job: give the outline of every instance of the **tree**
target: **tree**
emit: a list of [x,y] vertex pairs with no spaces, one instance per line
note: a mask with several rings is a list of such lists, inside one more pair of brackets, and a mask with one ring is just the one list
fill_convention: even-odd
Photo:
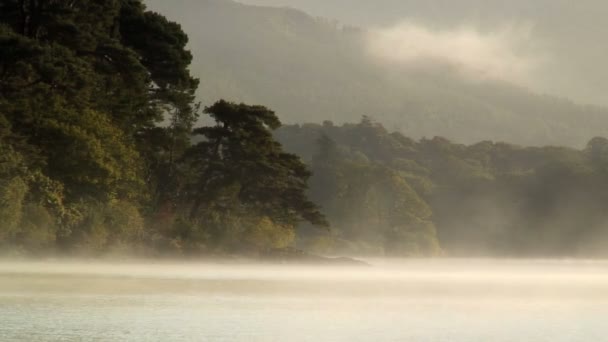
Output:
[[[37,233],[21,235],[32,245],[38,244],[47,231],[58,235],[57,244],[78,243],[79,229],[84,229],[93,216],[103,217],[118,202],[131,209],[130,216],[137,217],[147,208],[147,213],[158,210],[162,199],[169,198],[173,188],[163,188],[157,184],[173,184],[175,162],[190,144],[190,132],[198,114],[193,94],[199,82],[187,70],[193,56],[186,50],[187,37],[178,25],[158,14],[147,11],[140,0],[93,0],[71,1],[37,0],[0,0],[0,152],[15,165],[9,175],[0,172],[0,184],[3,200],[12,198],[13,227],[38,227]],[[17,222],[23,209],[40,219],[33,222]],[[105,217],[97,226],[109,231],[116,230]],[[51,216],[58,229],[39,228]]]
[[262,106],[251,106],[220,101],[204,110],[216,121],[216,126],[197,128],[194,132],[202,137],[202,141],[191,148],[187,154],[187,159],[197,173],[187,197],[191,201],[190,218],[195,220],[203,215],[205,210],[217,210],[226,212],[235,209],[252,215],[269,218],[278,225],[293,226],[302,221],[307,221],[315,225],[326,226],[327,222],[314,203],[308,200],[306,193],[307,181],[312,174],[297,156],[284,152],[281,146],[272,136],[272,131],[280,127],[280,122],[273,112]]

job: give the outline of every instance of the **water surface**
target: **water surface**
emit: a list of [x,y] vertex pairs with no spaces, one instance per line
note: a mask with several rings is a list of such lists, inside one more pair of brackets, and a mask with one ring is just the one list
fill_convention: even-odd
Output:
[[396,260],[370,260],[370,267],[233,264],[123,262],[119,263],[79,262],[0,262],[0,341],[350,341],[600,341],[608,337],[608,261]]

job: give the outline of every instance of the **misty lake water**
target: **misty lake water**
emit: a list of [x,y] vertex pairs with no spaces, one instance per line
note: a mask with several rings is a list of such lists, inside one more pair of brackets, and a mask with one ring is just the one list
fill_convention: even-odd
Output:
[[0,262],[0,341],[316,341],[599,341],[608,339],[608,262],[592,261],[391,260],[370,260],[370,267],[208,264],[186,263],[162,263]]

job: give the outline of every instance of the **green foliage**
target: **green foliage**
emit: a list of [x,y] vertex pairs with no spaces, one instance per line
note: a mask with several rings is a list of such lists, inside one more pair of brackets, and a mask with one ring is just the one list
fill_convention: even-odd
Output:
[[72,212],[72,218],[70,223],[71,231],[69,235],[63,238],[65,243],[73,250],[83,253],[103,253],[120,246],[127,245],[135,246],[142,243],[144,232],[144,220],[137,207],[130,203],[125,201],[112,201],[108,203],[92,202],[82,202],[71,208]]
[[[199,178],[190,186],[190,196],[193,202],[190,215],[193,220],[199,215],[202,207],[206,208],[213,206],[220,210],[228,211],[237,206],[239,211],[271,218],[281,225],[293,225],[304,220],[317,225],[326,225],[325,221],[315,204],[308,200],[305,193],[310,172],[297,156],[283,152],[281,145],[274,140],[271,132],[281,124],[272,111],[260,106],[239,105],[221,101],[205,110],[216,122],[216,126],[195,129],[195,133],[203,136],[203,141],[192,147],[187,153],[187,160],[197,172]],[[226,188],[233,191],[226,192]]]
[[141,241],[144,233],[144,221],[140,213],[138,208],[131,203],[126,201],[112,201],[106,209],[106,222],[111,239],[111,243],[121,243],[125,244],[132,243],[137,243]]
[[14,238],[20,227],[24,202],[25,197],[27,193],[27,185],[21,178],[17,177],[12,179],[0,180],[0,241],[6,241]]
[[290,246],[293,244],[295,237],[295,230],[291,227],[284,227],[277,224],[267,217],[263,217],[250,225],[245,232],[244,237],[244,241],[248,244],[253,246],[257,249],[260,250],[276,248],[285,248]]
[[390,133],[366,117],[361,123],[338,126],[309,124],[283,127],[275,134],[288,150],[295,151],[311,163],[313,174],[311,181],[311,196],[323,209],[332,225],[332,234],[323,234],[304,228],[299,230],[298,245],[333,253],[383,253],[389,255],[436,255],[444,253],[455,256],[495,255],[500,256],[557,256],[606,255],[604,245],[608,230],[607,221],[608,203],[606,138],[593,138],[584,150],[556,147],[525,147],[485,141],[469,146],[453,143],[443,138],[412,140],[397,133]]
[[[185,48],[187,38],[178,25],[155,13],[148,12],[140,1],[130,0],[95,1],[91,0],[73,2],[40,0],[36,1],[1,0],[0,7],[0,195],[3,239],[28,249],[42,249],[56,244],[64,250],[80,248],[94,252],[103,251],[114,245],[140,243],[146,235],[142,213],[158,211],[162,189],[155,186],[175,174],[163,175],[159,170],[176,163],[177,157],[165,158],[166,151],[182,153],[188,143],[191,128],[197,116],[193,95],[198,83],[187,71],[192,56]],[[165,119],[173,121],[170,127],[157,126]]]
[[89,197],[105,200],[111,200],[116,198],[127,199],[136,199],[142,191],[142,186],[140,160],[138,153],[122,131],[112,124],[109,118],[101,113],[86,110],[78,113],[65,112],[59,118],[42,122],[40,130],[46,140],[45,145],[60,147],[47,151],[49,174],[52,178],[60,181],[67,187],[69,195],[73,198]]
[[273,139],[272,132],[280,126],[280,122],[271,110],[261,106],[251,106],[220,101],[206,109],[205,113],[215,120],[217,125],[197,128],[193,132],[200,137],[199,142],[187,149],[174,170],[181,181],[174,183],[174,205],[165,206],[161,218],[170,229],[163,229],[170,238],[179,241],[182,249],[189,253],[201,250],[230,251],[257,251],[275,247],[285,247],[294,240],[294,226],[303,221],[322,226],[327,224],[316,205],[307,198],[306,192],[308,179],[311,175],[306,166],[297,156],[283,152],[280,144]]
[[[312,249],[318,249],[321,242],[328,249],[342,253],[400,255],[436,255],[440,252],[434,226],[430,220],[431,212],[430,208],[399,172],[380,163],[371,161],[364,153],[362,158],[360,149],[355,150],[339,149],[337,142],[323,134],[318,141],[318,152],[313,158],[313,168],[314,176],[311,183],[311,195],[324,209],[332,226],[335,236],[319,236],[315,232],[310,242]],[[353,129],[357,145],[369,152],[374,148],[369,145],[384,139],[379,135],[384,131],[378,126],[374,127],[370,121],[364,120],[361,125]],[[370,144],[361,143],[359,139],[364,140]],[[402,160],[399,164],[406,164]],[[334,243],[327,242],[334,239]]]
[[45,207],[33,204],[27,204],[23,210],[23,217],[19,225],[20,227],[20,232],[18,235],[16,240],[18,244],[22,246],[31,253],[42,253],[50,250],[54,247],[56,240],[56,224],[55,219]]

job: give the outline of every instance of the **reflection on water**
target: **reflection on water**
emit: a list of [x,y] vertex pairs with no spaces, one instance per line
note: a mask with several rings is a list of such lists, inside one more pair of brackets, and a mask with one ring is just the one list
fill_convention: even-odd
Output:
[[605,319],[608,313],[608,262],[595,261],[395,260],[370,260],[371,267],[211,264],[183,263],[128,263],[112,264],[71,262],[20,263],[0,261],[0,341],[371,341],[600,341],[608,335]]

